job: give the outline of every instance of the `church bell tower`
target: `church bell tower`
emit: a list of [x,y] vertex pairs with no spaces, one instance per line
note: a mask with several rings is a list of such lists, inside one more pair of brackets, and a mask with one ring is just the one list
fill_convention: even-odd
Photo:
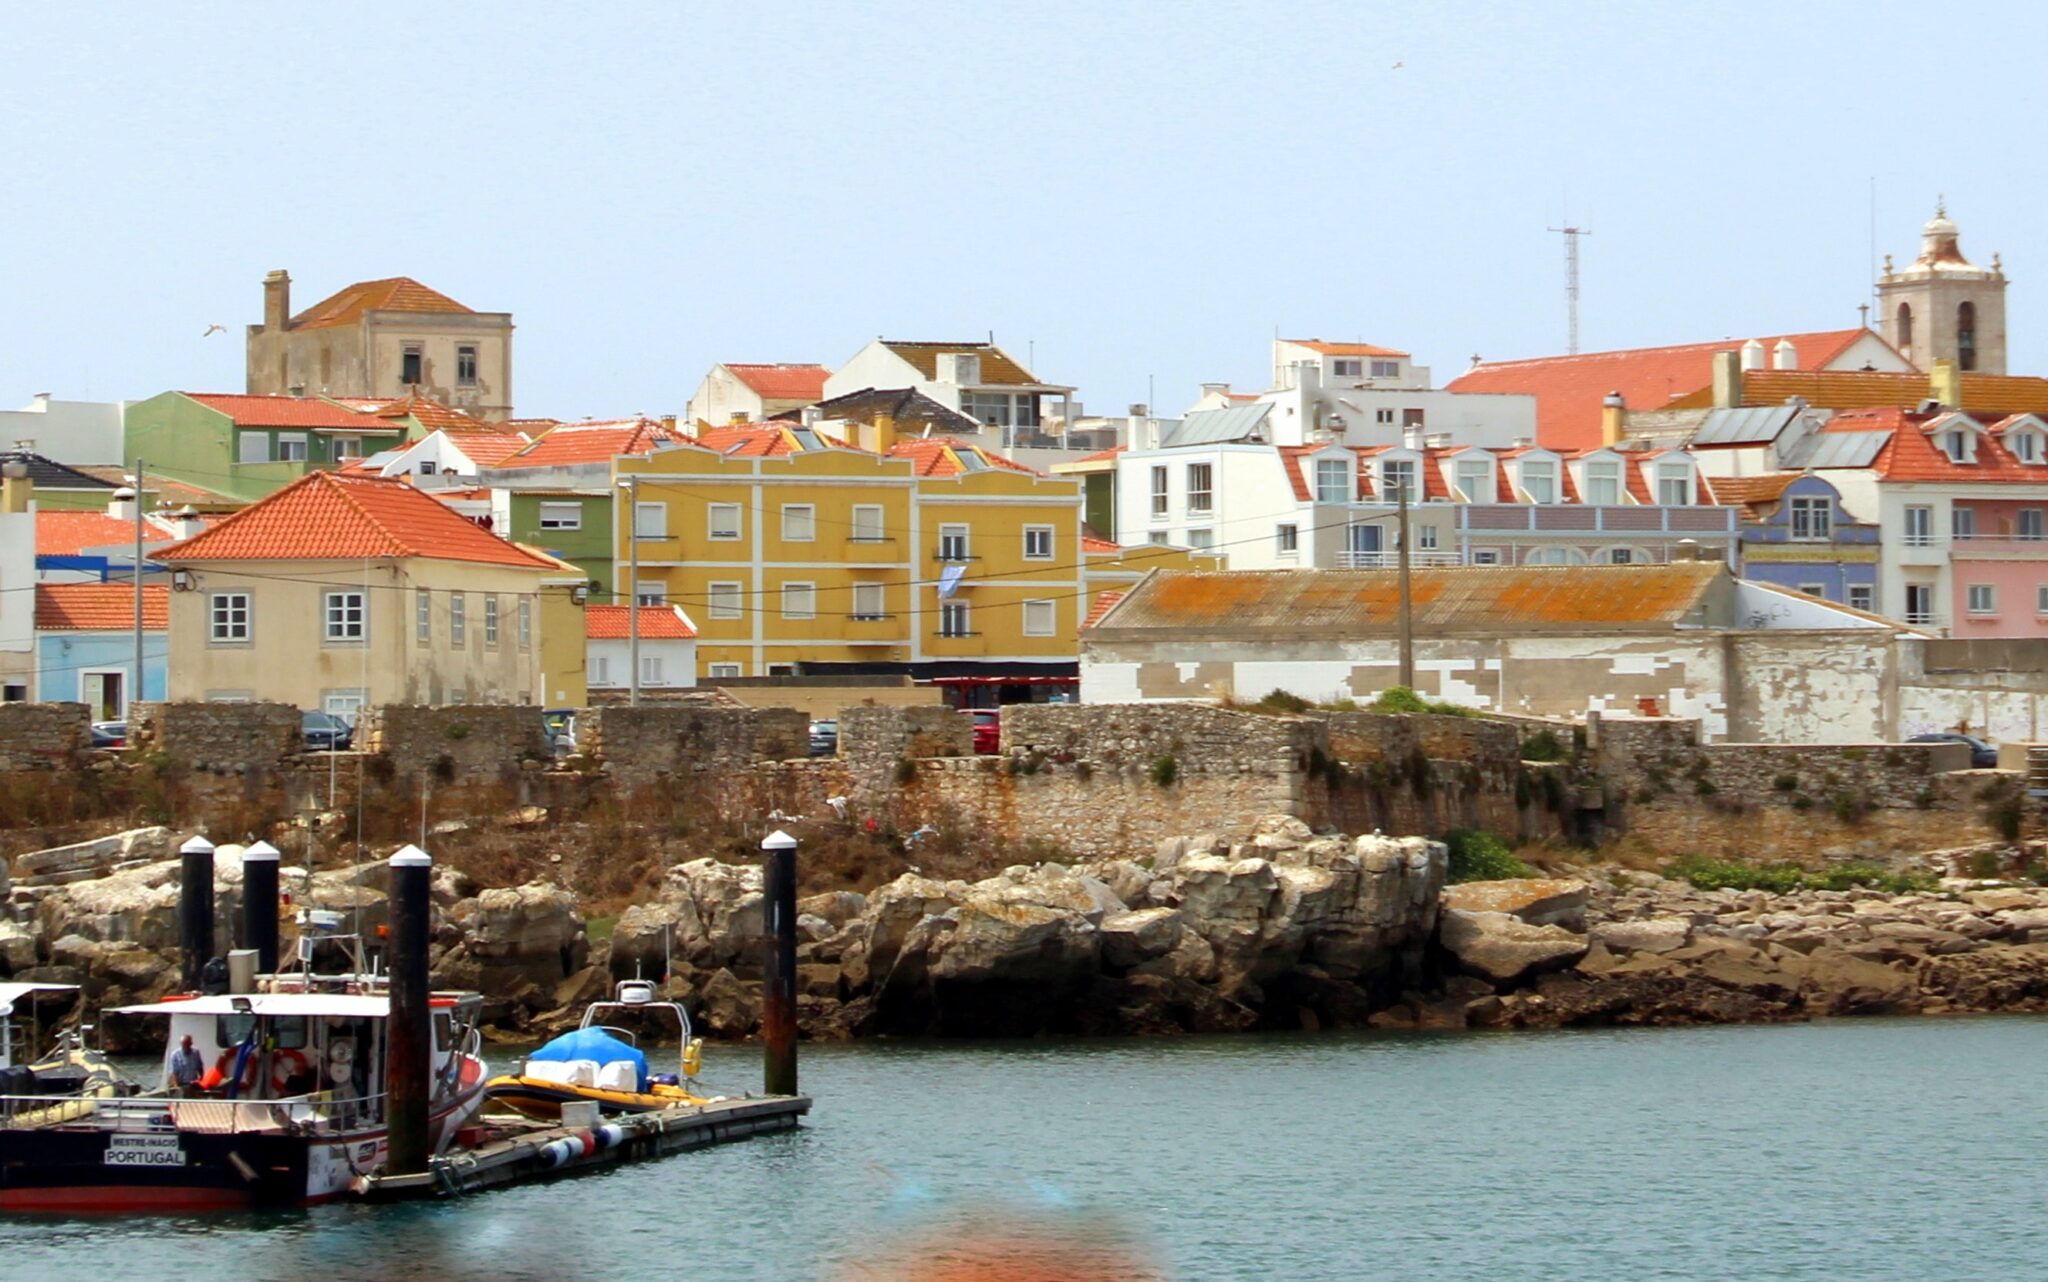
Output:
[[2006,373],[2005,278],[1998,255],[1994,254],[1988,270],[1969,263],[1959,248],[1957,225],[1946,215],[1945,204],[1938,204],[1936,215],[1923,226],[1921,253],[1913,263],[1896,271],[1888,254],[1878,286],[1880,331],[1918,370],[1930,370],[1936,360],[1951,359],[1962,372]]

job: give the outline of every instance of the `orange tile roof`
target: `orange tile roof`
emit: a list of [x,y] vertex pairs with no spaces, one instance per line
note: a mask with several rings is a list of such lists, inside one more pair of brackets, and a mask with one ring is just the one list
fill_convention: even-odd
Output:
[[[1590,448],[1600,443],[1601,405],[1608,393],[1619,391],[1631,410],[1658,410],[1711,385],[1714,354],[1741,349],[1746,339],[1726,339],[1713,342],[1481,363],[1445,385],[1452,392],[1527,394],[1537,397],[1537,440],[1556,449]],[[1848,329],[1761,337],[1767,352],[1783,337],[1793,341],[1802,368],[1815,369],[1834,359],[1870,330]],[[1745,382],[1758,372],[1745,373]]]
[[[36,584],[35,626],[38,631],[133,631],[135,591],[132,583],[94,583]],[[164,631],[168,625],[168,585],[143,585],[143,627],[145,631]]]
[[529,437],[534,437],[549,429],[560,425],[561,420],[543,417],[516,418],[499,421],[498,426],[503,431],[523,434]]
[[1082,550],[1085,555],[1108,555],[1117,554],[1122,551],[1121,546],[1113,540],[1105,539],[1095,535],[1084,533],[1082,540]]
[[2015,484],[2048,485],[2048,465],[2022,463],[1995,433],[1978,437],[1974,463],[1953,461],[1935,440],[1947,426],[1953,412],[1924,415],[1889,407],[1839,413],[1822,430],[1831,433],[1888,431],[1891,437],[1869,464],[1882,480],[1898,482],[1930,481],[1952,483]]
[[1800,478],[1801,473],[1774,473],[1750,477],[1702,477],[1715,502],[1721,504],[1749,506],[1777,501],[1790,484]]
[[606,462],[621,456],[649,455],[662,445],[689,443],[689,436],[649,418],[565,422],[543,432],[538,438],[498,465],[507,468],[558,466]]
[[400,429],[375,417],[320,398],[267,394],[220,394],[184,392],[185,397],[227,416],[239,427],[298,428],[375,433],[394,433]]
[[697,435],[697,443],[705,448],[715,450],[723,454],[746,457],[780,457],[796,453],[800,449],[784,427],[764,425],[733,425],[706,429]]
[[886,456],[912,460],[914,475],[930,477],[948,477],[965,474],[970,470],[960,462],[960,455],[970,453],[977,454],[991,467],[1032,475],[1040,475],[1035,470],[978,446],[932,438],[897,440]]
[[986,385],[1035,385],[1038,381],[1034,375],[993,344],[986,342],[949,343],[941,342],[882,340],[885,347],[911,365],[926,379],[936,379],[938,355],[948,353],[979,355],[981,359],[981,384]]
[[1091,604],[1089,611],[1081,626],[1084,631],[1094,626],[1123,599],[1126,593],[1120,590],[1098,592]]
[[1282,341],[1329,356],[1390,357],[1408,357],[1410,352],[1362,343],[1344,343],[1328,342],[1318,339],[1288,339]]
[[726,362],[723,366],[755,393],[765,399],[818,401],[823,398],[825,383],[831,372],[819,364],[747,364]]
[[[662,640],[691,639],[698,635],[679,606],[639,606],[639,635],[642,640]],[[585,608],[584,614],[587,638],[598,640],[630,640],[629,607],[621,605],[590,605]]]
[[1128,446],[1119,444],[1110,448],[1091,453],[1073,461],[1077,463],[1092,463],[1114,460],[1128,449]]
[[480,467],[496,466],[531,443],[525,437],[509,433],[471,433],[454,434],[449,442],[465,456]]
[[[1931,395],[1929,376],[1914,372],[1768,370],[1743,373],[1742,399],[1745,406],[1779,405],[1796,395],[1815,407],[1842,410],[1893,407],[1911,410]],[[1975,415],[2048,414],[2048,377],[1964,373],[1960,377],[1961,409]],[[1710,387],[1674,403],[1675,408],[1708,408],[1713,403]]]
[[402,276],[353,284],[299,313],[288,322],[288,329],[304,329],[354,324],[368,311],[395,311],[421,313],[453,313],[474,314],[472,309],[408,277]]
[[528,568],[550,568],[549,564],[485,530],[424,493],[398,481],[315,471],[260,501],[224,518],[203,533],[159,551],[153,558],[167,563],[218,560],[360,560],[416,557]]
[[406,396],[377,402],[367,400],[359,402],[344,400],[344,404],[358,404],[378,417],[388,419],[411,419],[427,432],[438,430],[456,434],[511,435],[500,425],[479,419],[422,395],[411,394]]
[[[135,531],[134,522],[109,516],[103,511],[53,510],[38,510],[35,522],[36,556],[80,556],[89,548],[126,548],[132,553]],[[159,528],[145,524],[144,533],[145,548],[167,544],[172,539]]]

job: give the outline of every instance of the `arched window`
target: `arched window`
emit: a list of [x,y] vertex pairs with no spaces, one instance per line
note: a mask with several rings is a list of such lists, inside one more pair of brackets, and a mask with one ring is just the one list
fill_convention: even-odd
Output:
[[1975,311],[1973,302],[1963,301],[1957,308],[1957,349],[1960,368],[1965,371],[1975,370]]
[[1910,305],[1902,302],[1897,308],[1895,323],[1895,344],[1903,352],[1909,352],[1913,342],[1913,314]]

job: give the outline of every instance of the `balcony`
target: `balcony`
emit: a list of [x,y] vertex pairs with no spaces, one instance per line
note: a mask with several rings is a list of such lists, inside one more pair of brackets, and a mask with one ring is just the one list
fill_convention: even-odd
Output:
[[[1338,554],[1337,567],[1347,569],[1398,569],[1400,556],[1397,550],[1384,551],[1343,551]],[[1417,551],[1410,552],[1409,561],[1412,568],[1439,567],[1453,567],[1462,564],[1459,553],[1447,551]]]
[[2048,536],[1992,532],[1978,534],[1956,535],[1951,539],[1950,554],[1957,560],[2033,560],[2048,559]]
[[1738,526],[1737,508],[1725,505],[1671,506],[1645,505],[1593,506],[1578,504],[1464,504],[1455,506],[1460,530],[1493,534],[1524,532],[1566,534],[1604,533],[1685,537],[1735,537]]

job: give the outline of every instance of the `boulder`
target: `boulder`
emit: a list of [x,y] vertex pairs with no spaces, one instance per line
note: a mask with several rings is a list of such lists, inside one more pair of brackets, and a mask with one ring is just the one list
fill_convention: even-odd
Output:
[[1613,952],[1637,952],[1666,953],[1684,947],[1691,937],[1692,924],[1689,918],[1678,916],[1658,916],[1631,920],[1603,922],[1592,928],[1591,938]]
[[799,900],[797,906],[800,913],[822,918],[838,929],[859,916],[866,906],[866,896],[850,891],[838,891],[809,896]]
[[752,1032],[758,1024],[760,1004],[758,994],[740,981],[730,970],[721,968],[709,976],[698,992],[700,1021],[708,1031],[720,1037],[733,1038],[743,1037]]
[[1115,914],[1104,919],[1098,928],[1103,965],[1112,969],[1130,969],[1154,958],[1165,956],[1179,946],[1185,928],[1179,910],[1155,907]]
[[1512,984],[1530,975],[1571,966],[1584,956],[1588,947],[1588,938],[1553,924],[1533,925],[1510,913],[1446,908],[1441,917],[1441,942],[1467,972],[1499,985]]
[[39,964],[37,934],[28,927],[10,919],[0,918],[0,976],[11,976]]
[[1584,931],[1589,891],[1588,883],[1578,879],[1524,878],[1465,883],[1448,887],[1443,894],[1444,907],[1470,913],[1507,913],[1532,926],[1557,925],[1573,931]]

